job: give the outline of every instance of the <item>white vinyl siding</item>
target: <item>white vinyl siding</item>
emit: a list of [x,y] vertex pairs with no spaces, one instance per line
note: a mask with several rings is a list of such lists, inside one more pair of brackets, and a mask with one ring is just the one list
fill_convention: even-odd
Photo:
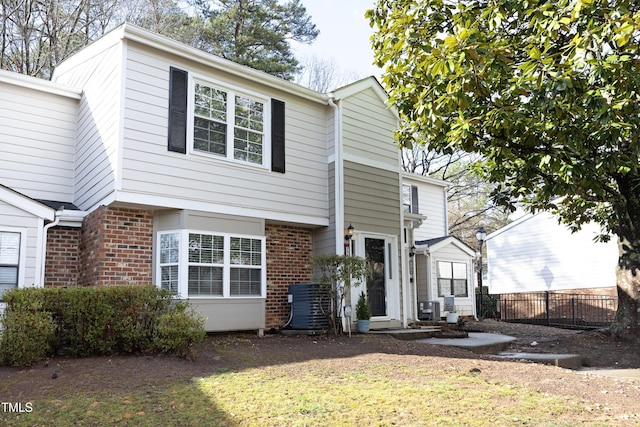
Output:
[[446,195],[444,186],[418,181],[404,181],[418,187],[419,214],[427,217],[420,227],[414,230],[414,236],[415,240],[424,240],[446,236],[448,233],[446,205]]
[[43,220],[15,207],[0,201],[0,232],[20,233],[20,257],[18,273],[18,287],[38,286],[41,280],[39,276],[41,270],[40,266],[42,237]]
[[492,294],[576,289],[585,288],[616,287],[615,271],[618,255],[617,243],[614,236],[609,243],[599,243],[592,240],[601,231],[596,224],[586,224],[580,232],[572,233],[564,225],[558,224],[557,219],[549,213],[543,212],[534,215],[528,215],[488,236],[486,241],[488,270],[488,280],[489,290]]
[[473,306],[475,303],[475,297],[473,291],[475,284],[475,278],[473,264],[474,261],[471,255],[452,243],[443,246],[430,252],[429,259],[431,263],[430,267],[431,281],[431,296],[438,296],[438,269],[437,262],[457,263],[465,266],[467,283],[467,296],[455,296],[455,304],[461,314],[467,313],[468,314],[473,312]]
[[196,76],[211,75],[211,69],[191,64],[178,63],[178,57],[171,58],[149,49],[142,52],[134,42],[129,45],[126,77],[124,142],[121,192],[129,194],[132,199],[139,199],[140,194],[146,200],[174,208],[191,208],[194,202],[200,203],[198,209],[233,214],[241,213],[271,219],[281,219],[285,217],[318,225],[328,225],[328,187],[326,153],[326,106],[280,93],[271,94],[269,89],[219,71],[215,72],[215,79],[223,87],[243,88],[242,93],[257,93],[284,101],[286,106],[286,174],[274,173],[268,169],[194,153],[181,154],[167,151],[167,141],[169,66],[179,67]]
[[107,45],[105,40],[101,40],[93,46],[93,55],[84,58],[82,54],[89,55],[89,50],[85,50],[79,55],[71,58],[72,65],[64,62],[57,67],[53,77],[55,81],[84,89],[80,104],[78,128],[78,143],[75,162],[75,204],[83,209],[87,209],[97,204],[116,189],[119,169],[119,144],[122,133],[121,109],[123,52],[120,44]]
[[18,84],[10,84],[0,80],[0,152],[0,183],[33,198],[64,201],[73,202],[75,141],[78,99],[31,89]]

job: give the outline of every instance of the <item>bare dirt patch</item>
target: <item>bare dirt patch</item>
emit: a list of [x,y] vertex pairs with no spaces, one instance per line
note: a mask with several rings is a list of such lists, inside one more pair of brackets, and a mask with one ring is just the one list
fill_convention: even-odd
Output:
[[[628,419],[640,422],[640,380],[624,380],[604,377],[588,372],[571,371],[551,366],[520,362],[492,360],[490,356],[477,354],[464,349],[394,339],[390,336],[370,334],[338,337],[294,335],[268,335],[262,338],[246,333],[210,335],[196,349],[197,357],[191,361],[170,356],[152,355],[97,357],[81,359],[58,357],[29,368],[0,368],[0,401],[27,401],[37,399],[53,399],[80,392],[89,395],[93,393],[153,390],[171,382],[189,381],[195,377],[208,376],[216,373],[253,367],[289,364],[287,371],[292,375],[304,373],[306,361],[328,360],[333,370],[374,362],[390,363],[396,358],[402,358],[415,364],[439,371],[473,372],[488,380],[503,384],[524,385],[551,395],[567,396],[586,402],[599,410],[606,408],[615,414],[627,414]],[[541,326],[513,324],[491,321],[467,322],[466,328],[470,330],[505,334],[518,338],[506,351],[523,352],[576,353],[581,355],[585,366],[592,368],[640,369],[640,342],[614,342],[604,332],[557,329]]]

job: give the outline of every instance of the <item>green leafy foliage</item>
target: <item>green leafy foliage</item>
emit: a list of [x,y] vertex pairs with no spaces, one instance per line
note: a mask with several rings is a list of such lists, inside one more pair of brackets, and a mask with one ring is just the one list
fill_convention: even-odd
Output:
[[400,115],[401,123],[397,136],[402,145],[425,144],[431,149],[444,151],[462,150],[482,156],[473,168],[487,181],[497,184],[492,194],[494,201],[510,208],[523,203],[530,211],[549,210],[574,231],[594,220],[603,227],[602,240],[615,233],[622,243],[617,271],[620,303],[613,331],[638,330],[638,313],[640,294],[640,261],[633,257],[640,251],[640,76],[637,69],[640,58],[640,13],[637,5],[630,8],[628,2],[593,1],[510,1],[378,0],[374,9],[367,12],[371,25],[377,28],[372,40],[377,65],[384,67],[383,83]]
[[192,355],[192,344],[202,341],[206,335],[204,328],[204,319],[196,315],[188,303],[184,302],[177,302],[170,312],[162,314],[158,319],[157,332],[154,339],[154,346],[160,351],[167,353],[174,353],[181,357],[190,358]]
[[340,320],[342,306],[347,292],[351,287],[358,287],[370,272],[369,261],[361,257],[349,255],[326,254],[313,257],[313,263],[320,276],[319,281],[322,291],[323,299],[319,305],[321,307],[328,306],[329,310],[325,314],[332,332],[336,335],[340,333]]
[[371,317],[371,310],[366,297],[364,291],[361,291],[359,298],[356,305],[356,316],[357,320],[369,320]]
[[118,353],[173,352],[181,356],[189,356],[191,344],[201,341],[204,337],[203,320],[194,313],[186,302],[174,303],[171,293],[152,286],[120,286],[114,287],[42,288],[11,289],[2,296],[7,305],[3,321],[3,329],[0,339],[0,359],[3,363],[13,365],[28,365],[48,355],[58,352],[75,356],[86,356]]
[[30,307],[23,307],[23,311],[7,310],[0,318],[0,323],[7,326],[0,333],[0,365],[19,366],[29,366],[53,353],[53,344],[56,334],[56,326],[52,318],[51,313],[42,311],[36,304]]

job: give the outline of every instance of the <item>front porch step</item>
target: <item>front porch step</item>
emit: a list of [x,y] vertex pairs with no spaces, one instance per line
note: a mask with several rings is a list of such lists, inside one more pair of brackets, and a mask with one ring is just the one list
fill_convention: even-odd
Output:
[[370,330],[370,334],[386,334],[400,340],[418,340],[430,338],[465,338],[469,335],[464,331],[453,330],[439,325],[425,325],[423,326],[414,326],[409,329],[388,329]]

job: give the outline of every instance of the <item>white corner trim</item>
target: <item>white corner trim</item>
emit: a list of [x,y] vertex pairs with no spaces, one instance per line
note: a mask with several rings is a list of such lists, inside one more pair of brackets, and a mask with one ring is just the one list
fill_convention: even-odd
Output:
[[55,217],[55,210],[37,201],[10,189],[9,188],[0,186],[0,199],[10,205],[20,209],[45,220],[53,221]]

